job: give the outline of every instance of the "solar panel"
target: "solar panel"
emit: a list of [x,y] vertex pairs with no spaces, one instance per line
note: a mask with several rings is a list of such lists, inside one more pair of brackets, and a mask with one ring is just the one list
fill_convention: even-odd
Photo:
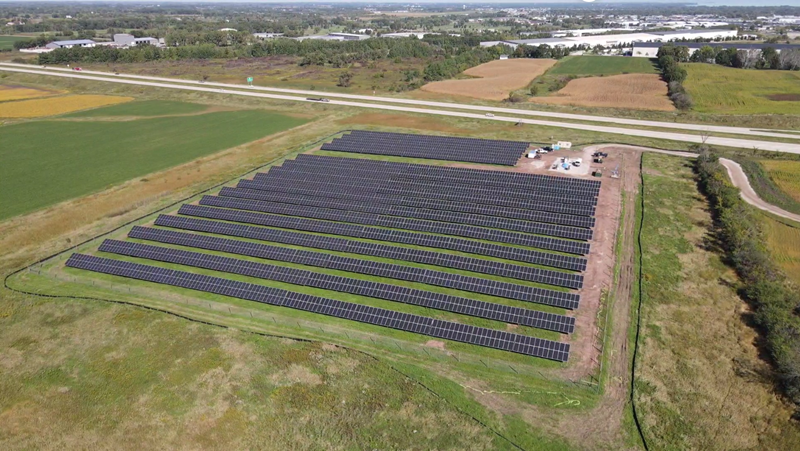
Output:
[[574,329],[574,318],[464,298],[408,288],[394,285],[312,272],[305,270],[276,266],[214,255],[115,240],[105,240],[100,247],[100,251],[182,265],[195,267],[299,285],[361,295],[499,321],[566,333],[571,333]]
[[350,272],[450,288],[570,309],[578,308],[580,297],[576,294],[491,280],[438,271],[359,259],[303,250],[280,247],[208,236],[182,233],[157,229],[139,227],[131,230],[129,237],[180,245],[273,260]]
[[[96,272],[228,296],[272,305],[297,309],[347,319],[354,319],[353,312],[358,312],[356,320],[370,324],[386,326],[430,336],[564,362],[568,360],[570,345],[563,343],[440,320],[371,307],[367,310],[366,306],[287,291],[264,286],[209,276],[80,254],[72,254],[65,266]],[[403,320],[398,323],[385,321],[398,317]]]

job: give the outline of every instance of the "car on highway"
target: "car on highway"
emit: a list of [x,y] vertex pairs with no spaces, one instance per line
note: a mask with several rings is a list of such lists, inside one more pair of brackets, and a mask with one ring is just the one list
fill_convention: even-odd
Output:
[[486,113],[485,116],[488,117],[494,117],[494,114],[490,113]]
[[320,102],[330,102],[330,100],[326,98],[306,98],[306,100]]
[[82,68],[80,67],[74,67],[73,70],[76,71],[82,71]]

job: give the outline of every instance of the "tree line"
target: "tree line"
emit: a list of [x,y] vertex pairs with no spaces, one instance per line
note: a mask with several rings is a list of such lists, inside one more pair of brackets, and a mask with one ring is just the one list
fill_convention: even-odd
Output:
[[694,105],[690,95],[687,93],[683,84],[687,76],[687,72],[684,68],[680,67],[679,62],[688,59],[689,53],[688,47],[683,46],[669,45],[661,46],[657,54],[657,60],[661,73],[662,78],[668,85],[668,96],[677,109],[688,110]]
[[765,347],[772,361],[776,381],[782,390],[798,407],[795,416],[800,415],[800,316],[800,298],[797,287],[791,284],[773,262],[765,245],[761,224],[752,208],[743,201],[738,190],[728,180],[727,172],[714,153],[704,150],[696,160],[695,167],[699,177],[700,186],[708,198],[714,213],[718,240],[730,262],[742,280],[741,293],[754,309],[754,319],[764,338]]

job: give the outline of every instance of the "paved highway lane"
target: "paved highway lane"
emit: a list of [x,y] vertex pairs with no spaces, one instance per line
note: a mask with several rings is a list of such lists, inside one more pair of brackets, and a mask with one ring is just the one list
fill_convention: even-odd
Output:
[[[333,99],[344,99],[440,108],[507,114],[516,117],[530,116],[594,122],[656,128],[678,129],[709,133],[719,133],[794,139],[800,139],[799,134],[784,133],[780,130],[769,130],[740,127],[721,126],[657,121],[651,121],[623,118],[551,112],[466,104],[351,94],[292,89],[207,82],[151,76],[144,76],[121,73],[117,76],[113,73],[83,70],[82,74],[161,82],[220,87],[226,89],[261,91],[317,97],[322,96]],[[0,70],[2,66],[55,72],[74,73],[70,68],[33,66],[25,64],[0,63]]]
[[[341,100],[332,100],[325,105],[336,105],[392,111],[397,111],[446,116],[508,122],[608,133],[694,143],[702,143],[703,139],[698,135],[635,129],[540,120],[496,115],[490,118],[482,114],[426,108],[407,107],[403,106]],[[301,102],[314,102],[301,97],[259,92],[246,88],[235,89],[215,88],[203,84],[189,85],[182,83],[144,81],[106,75],[101,76],[72,71],[50,71],[43,69],[32,69],[0,65],[2,71],[25,73],[66,78],[73,78],[94,81],[192,91],[207,92]],[[705,144],[750,149],[757,148],[761,150],[800,154],[800,144],[717,137],[712,136],[705,140]]]

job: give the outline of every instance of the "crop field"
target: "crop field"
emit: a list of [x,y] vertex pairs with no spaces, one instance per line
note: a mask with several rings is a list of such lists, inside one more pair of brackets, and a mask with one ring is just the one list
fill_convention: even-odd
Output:
[[185,102],[154,100],[147,100],[143,101],[138,101],[73,113],[63,117],[112,117],[119,116],[142,117],[195,114],[206,110],[209,106]]
[[761,160],[758,162],[764,169],[774,184],[795,201],[800,202],[800,161]]
[[774,260],[778,263],[789,278],[797,284],[800,284],[800,224],[794,223],[789,221],[783,222],[766,215],[764,215],[764,230],[767,240],[767,245]]
[[548,71],[548,75],[572,75],[581,77],[586,76],[612,75],[625,74],[657,74],[657,69],[652,59],[617,56],[599,56],[585,55],[583,56],[569,56],[560,61]]
[[509,59],[489,62],[466,70],[464,74],[475,78],[471,79],[451,80],[439,81],[426,84],[421,89],[428,92],[477,98],[487,100],[502,100],[508,97],[510,92],[527,86],[532,80],[541,75],[556,63],[556,60],[544,59]]
[[760,358],[756,331],[749,326],[745,317],[749,309],[735,291],[738,283],[735,273],[722,262],[720,256],[703,245],[712,222],[705,203],[696,194],[696,185],[691,167],[681,158],[645,153],[645,212],[642,239],[643,260],[642,325],[636,384],[637,407],[651,449],[668,450],[703,449],[796,449],[800,443],[800,431],[790,424],[791,409],[773,394],[772,381],[768,364]]
[[13,49],[14,42],[21,41],[29,38],[18,36],[0,36],[0,51],[9,50]]
[[0,85],[0,102],[20,100],[53,95],[60,94],[63,92],[52,90],[47,90],[17,86],[10,86]]
[[255,140],[271,134],[300,125],[306,121],[260,110],[209,113],[201,115],[117,122],[38,121],[0,127],[0,159],[5,163],[0,166],[0,218],[6,218],[35,210],[59,202],[87,194],[124,181]]
[[800,74],[796,71],[778,71],[741,69],[701,63],[689,63],[682,65],[689,73],[684,85],[695,102],[695,112],[743,115],[772,114],[800,115]]
[[32,118],[57,115],[76,111],[127,102],[134,99],[129,97],[98,95],[69,95],[40,99],[23,100],[12,102],[6,102],[0,103],[0,118]]
[[667,84],[656,75],[633,74],[602,77],[590,77],[571,80],[564,88],[549,96],[531,97],[530,102],[557,105],[572,105],[588,107],[638,109],[645,110],[674,111],[675,107],[667,96]]

